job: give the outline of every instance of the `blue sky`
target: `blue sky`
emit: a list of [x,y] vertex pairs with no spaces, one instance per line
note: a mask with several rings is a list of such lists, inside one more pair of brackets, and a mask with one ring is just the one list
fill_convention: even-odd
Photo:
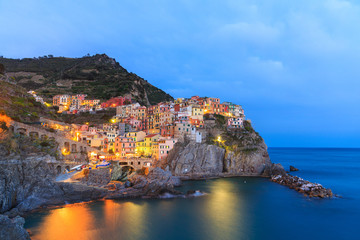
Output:
[[218,96],[223,100],[236,102],[244,107],[247,116],[264,138],[268,146],[319,147],[360,147],[360,70],[359,66],[360,54],[360,3],[355,1],[333,0],[314,1],[264,0],[209,0],[151,1],[147,0],[109,1],[12,1],[0,0],[0,56],[16,58],[31,57],[52,54],[56,56],[81,57],[87,54],[105,53],[114,58],[123,66],[176,97],[188,97],[193,95]]

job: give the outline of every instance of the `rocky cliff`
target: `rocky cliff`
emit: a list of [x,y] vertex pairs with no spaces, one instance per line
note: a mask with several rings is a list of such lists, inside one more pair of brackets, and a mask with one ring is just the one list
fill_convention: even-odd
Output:
[[246,120],[244,129],[232,130],[227,130],[225,126],[223,117],[215,115],[214,122],[205,124],[208,134],[206,143],[199,143],[189,142],[177,143],[174,148],[169,154],[166,160],[158,164],[164,168],[168,167],[174,175],[189,179],[198,178],[230,176],[259,176],[270,177],[277,167],[271,162],[267,151],[267,147],[260,135],[251,127],[251,123]]
[[133,73],[129,72],[113,59],[104,54],[98,54],[93,56],[87,56],[80,58],[71,58],[47,56],[36,58],[12,59],[4,58],[0,58],[0,62],[5,68],[7,79],[15,81],[19,85],[29,90],[34,90],[38,92],[40,96],[44,96],[46,100],[50,100],[55,94],[71,94],[84,93],[93,98],[106,99],[117,96],[129,95],[135,100],[145,105],[154,104],[163,101],[168,101],[173,99],[170,95],[152,85],[142,78]]
[[1,125],[0,132],[0,240],[15,239],[29,239],[29,235],[23,228],[24,220],[21,216],[28,212],[43,206],[56,205],[62,205],[68,203],[106,198],[153,197],[157,197],[164,192],[175,193],[174,186],[180,184],[180,180],[172,176],[170,172],[158,168],[151,170],[148,176],[142,175],[135,175],[131,180],[124,183],[118,182],[110,182],[111,178],[111,169],[99,169],[90,172],[83,181],[75,182],[55,182],[56,173],[55,164],[56,160],[54,157],[46,153],[47,147],[43,148],[35,143],[29,138],[25,136],[16,136]]

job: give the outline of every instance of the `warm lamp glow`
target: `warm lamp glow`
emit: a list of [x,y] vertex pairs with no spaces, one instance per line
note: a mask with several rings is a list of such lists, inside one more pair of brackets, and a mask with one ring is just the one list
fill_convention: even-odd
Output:
[[70,152],[65,148],[62,149],[62,154],[65,156],[70,154]]

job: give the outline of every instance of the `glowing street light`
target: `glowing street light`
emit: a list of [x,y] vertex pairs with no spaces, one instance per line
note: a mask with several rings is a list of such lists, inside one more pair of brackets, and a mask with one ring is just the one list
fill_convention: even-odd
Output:
[[65,156],[70,154],[69,150],[68,152],[66,148],[63,148],[62,150],[62,154]]

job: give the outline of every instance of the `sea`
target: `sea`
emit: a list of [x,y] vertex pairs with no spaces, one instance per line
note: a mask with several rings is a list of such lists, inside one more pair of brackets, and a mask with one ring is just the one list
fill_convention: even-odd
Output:
[[296,191],[272,182],[267,178],[239,177],[197,181],[187,181],[178,190],[186,192],[188,190],[200,190],[206,194],[197,197],[187,198],[117,200],[98,201],[87,203],[70,204],[59,208],[40,211],[27,216],[25,226],[32,234],[32,239],[51,240],[68,240],[77,239],[92,240],[123,239],[138,240],[179,239],[210,240],[272,239],[276,240],[283,239],[289,240],[298,239],[360,239],[360,149],[330,148],[269,148],[269,152],[272,162],[281,163],[287,170],[291,164],[300,170],[292,173],[312,182],[320,183],[327,188],[331,188],[333,192],[340,196],[332,199],[314,199],[306,197]]

